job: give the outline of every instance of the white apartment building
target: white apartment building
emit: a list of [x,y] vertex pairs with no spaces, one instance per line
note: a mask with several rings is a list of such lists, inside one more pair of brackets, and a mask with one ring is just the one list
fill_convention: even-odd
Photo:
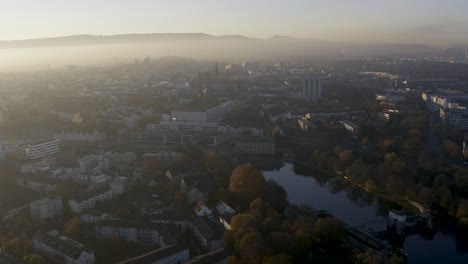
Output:
[[96,142],[101,141],[106,139],[106,135],[104,133],[100,133],[97,131],[90,132],[70,131],[61,131],[63,132],[54,134],[54,138],[60,139],[62,141],[84,142]]
[[321,79],[319,78],[315,78],[305,77],[303,83],[303,91],[302,95],[306,98],[310,98],[314,99],[321,98],[322,94],[322,90]]
[[236,150],[237,152],[242,153],[260,155],[273,155],[275,152],[275,142],[274,138],[270,137],[264,138],[266,137],[248,137],[242,139],[235,144]]
[[37,201],[35,201],[30,203],[30,207],[31,217],[34,220],[43,220],[52,218],[57,217],[63,215],[63,209],[62,198],[57,196],[50,196]]
[[465,107],[457,107],[455,108],[441,108],[440,111],[440,116],[443,121],[447,124],[455,128],[460,129],[468,129],[468,109]]
[[51,167],[49,161],[45,160],[41,160],[38,162],[29,163],[27,164],[23,164],[21,167],[21,173],[28,174],[42,174],[42,175],[49,171]]
[[20,177],[16,178],[16,184],[19,186],[32,190],[44,193],[49,193],[53,192],[57,190],[57,186],[54,180],[51,180],[47,178],[33,177],[35,178],[25,178]]
[[129,179],[126,177],[115,177],[110,184],[110,186],[112,189],[113,196],[114,195],[118,195],[122,194],[126,192],[129,184]]
[[108,200],[111,200],[113,195],[112,190],[109,186],[103,186],[98,188],[87,191],[79,194],[73,199],[69,200],[68,204],[74,213],[80,213],[87,209],[94,208],[96,204],[96,202]]
[[178,122],[183,122],[204,123],[213,122],[218,120],[218,119],[222,118],[228,113],[232,111],[235,105],[232,101],[224,102],[217,106],[212,108],[205,111],[176,111],[172,112],[172,120]]
[[176,244],[157,249],[132,258],[118,264],[129,264],[142,263],[163,264],[172,264],[187,263],[190,259],[189,247],[183,244],[175,245]]
[[104,171],[109,169],[109,159],[107,158],[103,155],[88,155],[84,156],[78,160],[80,171],[85,171],[90,170],[96,168],[100,170],[104,170]]
[[93,264],[95,261],[95,256],[94,252],[78,242],[71,239],[67,237],[59,235],[57,231],[53,231],[48,233],[37,232],[33,237],[33,246],[34,250],[45,255],[50,259],[51,263],[80,264]]
[[154,153],[145,153],[143,157],[144,160],[148,159],[149,160],[156,160],[162,162],[165,166],[170,167],[171,167],[178,161],[183,157],[183,153],[179,152],[175,152],[161,151],[162,152]]
[[42,141],[34,143],[28,144],[24,150],[25,156],[28,159],[36,159],[44,157],[53,154],[58,153],[60,150],[60,141],[57,139],[52,139],[50,140]]
[[97,237],[107,238],[111,238],[116,237],[123,239],[130,242],[146,244],[151,245],[160,245],[161,247],[166,246],[160,234],[157,230],[159,226],[155,224],[145,224],[135,223],[124,221],[105,221],[97,223],[95,232]]

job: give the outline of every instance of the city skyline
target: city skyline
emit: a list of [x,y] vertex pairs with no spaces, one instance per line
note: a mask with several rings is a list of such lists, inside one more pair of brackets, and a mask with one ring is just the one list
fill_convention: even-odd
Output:
[[310,1],[298,0],[285,2],[260,0],[254,2],[242,0],[234,2],[209,0],[202,3],[184,0],[178,0],[169,2],[141,0],[129,2],[119,0],[112,2],[112,7],[103,1],[98,2],[87,0],[77,2],[52,0],[41,1],[22,0],[3,3],[0,13],[0,23],[7,25],[0,34],[0,40],[30,39],[84,34],[107,35],[134,33],[191,33],[200,32],[215,35],[226,35],[237,34],[257,38],[266,38],[276,35],[337,41],[364,42],[381,42],[422,43],[432,45],[443,45],[448,46],[468,43],[468,21],[463,14],[468,8],[466,1],[456,0],[445,1],[443,6],[436,0],[424,1],[420,0],[410,1],[373,1],[367,0],[356,3],[349,1]]

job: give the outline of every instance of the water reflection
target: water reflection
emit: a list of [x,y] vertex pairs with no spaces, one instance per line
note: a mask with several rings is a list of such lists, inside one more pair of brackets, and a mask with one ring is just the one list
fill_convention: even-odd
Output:
[[[326,210],[350,225],[364,225],[369,226],[373,223],[385,222],[389,210],[395,208],[395,204],[385,202],[358,188],[333,179],[328,176],[315,173],[305,168],[286,163],[280,169],[272,170],[263,170],[265,178],[274,180],[282,186],[287,192],[289,201],[294,204],[303,204],[318,210]],[[468,263],[468,248],[466,236],[454,236],[456,224],[439,221],[438,226],[441,226],[438,233],[410,235],[402,241],[404,249],[408,256],[409,263]]]

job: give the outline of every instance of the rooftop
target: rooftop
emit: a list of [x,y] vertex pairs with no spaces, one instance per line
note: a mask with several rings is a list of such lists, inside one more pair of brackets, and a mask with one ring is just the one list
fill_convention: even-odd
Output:
[[140,264],[153,263],[157,260],[176,254],[181,251],[188,250],[188,246],[184,244],[179,244],[175,245],[175,244],[169,246],[151,251],[146,253],[139,256],[134,257],[130,259],[129,259],[119,263],[122,264]]
[[104,185],[93,189],[84,191],[79,193],[76,195],[75,196],[73,200],[77,201],[75,202],[80,202],[85,201],[93,197],[103,193],[111,190],[111,189],[108,185]]
[[58,235],[54,235],[50,233],[39,232],[34,235],[33,239],[49,246],[60,252],[65,255],[70,257],[76,260],[79,258],[83,251],[87,252],[89,254],[94,254],[94,252],[83,245],[67,237]]

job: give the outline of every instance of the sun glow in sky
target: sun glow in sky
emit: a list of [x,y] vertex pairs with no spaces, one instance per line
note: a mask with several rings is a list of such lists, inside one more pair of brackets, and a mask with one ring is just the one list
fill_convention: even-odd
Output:
[[78,0],[0,0],[0,40],[24,39],[81,34],[106,34],[180,32],[200,32],[217,35],[240,34],[252,37],[269,37],[273,35],[284,35],[320,39],[354,41],[435,42],[459,43],[468,42],[468,1],[464,0],[290,0],[201,0],[197,1],[191,0]]

